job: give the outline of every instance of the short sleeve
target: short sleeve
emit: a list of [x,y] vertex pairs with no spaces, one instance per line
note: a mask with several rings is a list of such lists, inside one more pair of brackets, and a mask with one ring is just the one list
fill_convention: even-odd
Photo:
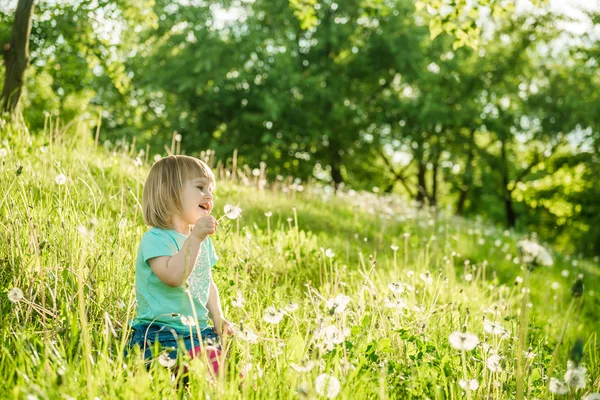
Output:
[[179,250],[177,244],[173,238],[156,231],[151,230],[144,235],[140,243],[140,249],[143,261],[145,263],[152,258],[162,256],[174,256]]
[[208,253],[210,262],[211,269],[217,263],[219,258],[218,257],[216,253],[215,249],[209,237],[208,236],[206,240],[207,242]]

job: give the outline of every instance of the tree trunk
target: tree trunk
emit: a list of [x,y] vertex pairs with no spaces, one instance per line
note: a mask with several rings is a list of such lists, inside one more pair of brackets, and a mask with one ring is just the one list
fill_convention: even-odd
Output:
[[19,0],[15,14],[14,24],[13,25],[11,41],[4,45],[3,49],[5,65],[5,78],[2,96],[2,111],[14,114],[18,104],[24,80],[24,74],[29,62],[29,41],[32,23],[33,7],[34,0]]
[[470,135],[469,148],[468,154],[467,161],[465,165],[465,169],[464,178],[460,187],[459,188],[459,198],[457,203],[456,214],[459,215],[463,215],[466,201],[473,180],[472,175],[472,164],[474,156],[474,138],[475,130],[471,129]]
[[418,188],[416,196],[416,201],[421,204],[425,204],[425,201],[427,197],[426,178],[426,165],[420,161],[418,165],[418,171],[417,175],[418,181]]
[[503,163],[502,171],[503,194],[505,209],[505,213],[506,223],[507,227],[511,228],[515,226],[517,217],[513,207],[512,200],[512,192],[514,188],[512,190],[508,187],[510,182],[509,178],[508,167],[508,163],[506,153],[506,145],[504,139],[501,142],[501,155]]

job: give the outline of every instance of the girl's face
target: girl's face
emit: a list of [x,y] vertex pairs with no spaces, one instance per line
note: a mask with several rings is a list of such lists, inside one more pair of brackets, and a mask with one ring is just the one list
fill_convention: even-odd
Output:
[[182,219],[188,224],[193,225],[201,217],[209,215],[213,208],[213,197],[212,192],[213,188],[208,178],[204,177],[187,180],[182,195],[182,207],[183,211],[181,215]]

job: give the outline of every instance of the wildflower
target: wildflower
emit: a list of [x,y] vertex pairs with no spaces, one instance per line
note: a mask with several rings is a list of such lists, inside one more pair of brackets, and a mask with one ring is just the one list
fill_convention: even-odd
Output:
[[326,374],[320,374],[315,381],[315,385],[316,391],[319,395],[324,396],[328,398],[335,398],[339,394],[340,388],[340,383],[338,379],[334,376]]
[[162,156],[159,154],[155,154],[155,156],[153,158],[155,162],[157,162],[162,159]]
[[170,368],[174,366],[176,362],[176,360],[169,357],[167,353],[163,352],[158,358],[158,362],[164,367],[166,368]]
[[464,350],[468,351],[472,350],[476,347],[479,342],[478,337],[474,334],[466,332],[454,331],[449,337],[449,341],[452,347],[458,350]]
[[242,210],[240,207],[229,205],[231,204],[226,204],[224,208],[224,212],[225,214],[228,219],[236,219],[240,217]]
[[335,298],[331,299],[326,302],[326,308],[329,310],[330,314],[341,313],[345,311],[346,307],[350,302],[350,298],[347,296],[342,294],[338,294]]
[[4,158],[7,154],[7,150],[5,148],[1,148],[0,151],[0,158]]
[[344,330],[340,331],[335,325],[331,325],[325,328],[325,341],[333,345],[340,344],[344,341],[345,337],[346,336]]
[[24,297],[23,293],[21,289],[15,287],[10,290],[7,295],[10,302],[17,303],[23,299]]
[[175,134],[174,138],[176,142],[181,142],[182,138],[182,135],[178,133],[176,134]]
[[333,258],[335,254],[332,249],[328,248],[325,252],[326,257],[331,258]]
[[484,331],[493,335],[502,336],[502,338],[509,338],[510,336],[509,332],[507,330],[497,323],[486,320],[485,320],[483,325],[484,325]]
[[409,308],[405,300],[400,298],[395,298],[389,299],[391,298],[386,298],[384,301],[384,306],[388,308],[405,309]]
[[399,248],[397,245],[393,244],[390,246],[393,251],[397,251]]
[[263,319],[267,322],[273,324],[279,324],[283,317],[283,313],[272,306],[269,306],[264,312]]
[[519,284],[523,282],[523,278],[521,276],[517,276],[515,279],[515,284]]
[[182,316],[184,315],[180,316],[180,319],[183,325],[188,326],[192,326],[196,325],[195,320],[196,319],[192,316]]
[[544,247],[533,241],[527,240],[520,240],[517,244],[522,259],[525,264],[529,264],[533,266],[552,266],[553,262],[552,258],[550,254]]
[[238,290],[235,297],[233,298],[232,302],[232,306],[239,308],[243,307],[243,305],[245,301],[241,292],[241,291]]
[[272,216],[272,212],[270,211],[268,212],[267,213],[266,211],[265,216],[268,218]]
[[600,400],[600,393],[590,393],[590,394],[583,398],[583,400]]
[[257,343],[258,341],[258,337],[252,330],[248,329],[243,329],[238,332],[237,335],[241,339],[250,343]]
[[576,389],[584,389],[586,386],[586,378],[587,368],[583,366],[576,366],[572,361],[568,361],[567,366],[567,371],[564,376],[564,380],[566,384]]
[[560,284],[557,282],[553,282],[551,286],[552,289],[554,290],[558,290],[560,288]]
[[566,270],[562,270],[561,272],[561,276],[565,278],[567,278],[569,275],[569,271],[565,269]]
[[550,384],[549,388],[550,392],[555,393],[553,394],[563,395],[567,393],[568,389],[567,385],[563,382],[553,377],[550,380]]
[[304,372],[309,372],[314,368],[315,364],[314,362],[309,360],[310,361],[303,361],[300,365],[298,364],[292,363],[291,362],[290,367],[296,371],[301,373]]
[[239,338],[249,343],[258,343],[258,336],[253,332],[249,329],[243,329],[238,332],[237,335]]
[[297,310],[299,306],[297,305],[299,304],[291,302],[286,306],[285,305],[284,310],[288,313],[292,313]]
[[468,380],[460,379],[459,381],[459,385],[462,389],[467,390],[467,386],[471,391],[475,391],[479,388],[479,384],[477,380],[475,379]]
[[474,276],[470,273],[469,273],[465,275],[464,278],[465,280],[469,282],[472,281],[473,277]]
[[55,183],[59,185],[62,185],[66,183],[67,179],[65,175],[63,174],[58,174],[55,178]]
[[389,289],[394,293],[395,293],[399,294],[404,292],[405,289],[403,284],[400,282],[393,282],[389,284],[388,285]]
[[425,283],[427,285],[431,284],[433,281],[433,280],[430,275],[430,273],[431,272],[427,271],[424,273],[419,274],[419,276]]
[[495,354],[489,357],[486,361],[486,365],[489,370],[493,372],[501,372],[502,368],[500,362],[501,362],[501,358],[499,355]]
[[410,270],[407,271],[407,275],[410,279],[410,277],[414,276],[414,271]]

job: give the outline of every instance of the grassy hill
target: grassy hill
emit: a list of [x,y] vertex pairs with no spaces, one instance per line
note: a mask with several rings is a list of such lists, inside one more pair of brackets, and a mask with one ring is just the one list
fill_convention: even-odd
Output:
[[[456,218],[444,210],[419,209],[399,198],[348,191],[334,195],[329,188],[313,184],[301,187],[279,180],[260,190],[257,177],[240,170],[234,182],[223,168],[218,170],[215,213],[220,218],[224,204],[237,204],[244,210],[239,220],[224,220],[213,238],[220,260],[214,272],[226,317],[237,324],[242,334],[229,341],[228,374],[211,384],[199,362],[190,363],[190,384],[173,385],[170,371],[155,361],[147,371],[138,353],[124,360],[121,352],[127,340],[127,322],[134,314],[134,267],[138,241],[146,230],[140,211],[143,183],[153,159],[128,145],[95,147],[87,138],[41,133],[35,136],[9,126],[2,134],[0,149],[0,233],[0,330],[0,398],[170,398],[185,395],[224,398],[322,398],[324,373],[339,383],[339,398],[515,398],[517,356],[525,360],[526,398],[543,398],[551,357],[566,320],[565,338],[556,358],[555,378],[564,379],[570,350],[578,337],[584,340],[585,389],[570,389],[570,399],[600,391],[600,368],[597,333],[600,327],[599,269],[597,260],[582,260],[553,253],[554,266],[536,268],[528,278],[515,245],[521,236],[480,222]],[[459,351],[450,344],[450,334],[462,330],[477,335],[479,343],[473,350]],[[584,301],[572,300],[570,289],[579,274],[584,274]],[[524,303],[528,304],[529,326],[526,344],[518,333]],[[278,324],[267,323],[263,313],[271,305],[282,318]],[[478,381],[467,394],[459,383],[461,379]]]

